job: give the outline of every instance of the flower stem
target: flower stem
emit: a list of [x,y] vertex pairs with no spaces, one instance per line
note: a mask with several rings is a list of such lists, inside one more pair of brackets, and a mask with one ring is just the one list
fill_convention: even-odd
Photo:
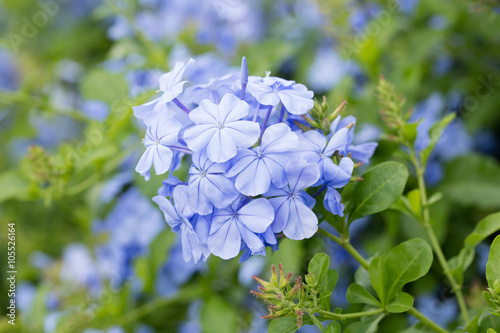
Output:
[[411,160],[416,170],[421,201],[421,207],[423,220],[420,222],[422,222],[430,241],[432,247],[448,281],[449,281],[456,296],[458,304],[466,326],[470,323],[470,319],[465,301],[462,293],[461,286],[452,275],[445,256],[440,246],[434,231],[430,222],[430,215],[428,205],[424,175],[425,169],[420,164],[418,160],[414,149],[411,147]]
[[368,270],[369,266],[369,264],[363,257],[349,242],[349,241],[331,234],[323,229],[319,229],[319,232],[328,238],[334,241],[343,247],[346,251],[350,253],[352,257],[356,259],[360,264],[362,266],[366,269]]
[[283,121],[284,115],[286,111],[286,108],[282,103],[281,107],[280,114],[279,118],[278,123],[281,123]]
[[173,101],[176,105],[188,114],[190,113],[190,110],[182,103],[176,98],[174,98]]

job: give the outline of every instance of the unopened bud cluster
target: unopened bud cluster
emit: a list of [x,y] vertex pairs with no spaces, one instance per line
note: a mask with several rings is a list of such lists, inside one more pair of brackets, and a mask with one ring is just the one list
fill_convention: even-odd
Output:
[[[321,129],[326,136],[331,132],[331,125],[334,121],[342,112],[347,104],[344,100],[333,112],[329,110],[329,107],[325,97],[323,95],[323,102],[320,104],[316,99],[314,102],[314,107],[309,112],[310,118],[306,115],[302,116],[305,122],[313,128]],[[354,126],[354,122],[350,127]]]
[[295,317],[297,321],[297,327],[300,328],[303,322],[303,318],[304,313],[311,314],[320,310],[319,293],[320,286],[314,274],[310,273],[305,276],[304,282],[300,276],[296,278],[293,288],[290,284],[292,273],[284,275],[283,266],[279,263],[279,277],[273,264],[271,268],[272,274],[269,282],[255,276],[254,279],[262,285],[258,287],[259,291],[251,291],[252,294],[261,299],[268,304],[268,308],[269,314],[262,317],[268,319],[273,319],[285,317]]
[[489,304],[491,308],[490,311],[493,315],[500,316],[500,280],[497,279],[493,284],[493,288],[488,288],[488,290],[491,296],[487,298]]

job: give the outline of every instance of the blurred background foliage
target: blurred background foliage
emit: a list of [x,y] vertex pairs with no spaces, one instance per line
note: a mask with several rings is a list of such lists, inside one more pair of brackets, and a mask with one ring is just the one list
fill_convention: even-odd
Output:
[[[247,57],[250,74],[263,75],[265,71],[306,84],[320,101],[324,94],[332,106],[348,101],[347,113],[357,116],[359,136],[380,141],[372,163],[401,158],[400,147],[384,138],[376,91],[380,75],[393,84],[414,109],[414,120],[422,119],[426,127],[451,111],[458,115],[439,142],[426,177],[432,193],[442,192],[444,198],[432,207],[435,227],[448,258],[456,255],[464,239],[480,218],[500,209],[500,7],[497,1],[402,0],[397,2],[341,0],[290,0],[245,2],[241,0],[182,1],[128,0],[41,1],[1,0],[0,7],[0,214],[4,230],[0,231],[2,247],[6,247],[7,222],[17,222],[18,315],[16,327],[8,324],[4,306],[1,311],[0,332],[17,332],[264,332],[267,324],[259,318],[266,309],[249,295],[252,274],[266,274],[271,264],[283,263],[286,269],[300,275],[315,252],[328,252],[341,276],[331,304],[346,308],[345,291],[357,266],[341,248],[317,236],[307,241],[282,240],[279,251],[241,263],[212,257],[203,265],[183,264],[174,234],[165,228],[162,216],[150,200],[164,178],[153,175],[148,183],[133,171],[141,152],[144,129],[133,119],[131,107],[146,102],[156,91],[158,74],[167,71],[177,61],[193,57],[210,70],[207,79],[239,64],[243,55]],[[353,224],[353,241],[367,255],[387,251],[404,239],[423,236],[423,231],[402,214],[393,210]],[[446,287],[438,267],[433,267],[433,274],[410,286],[422,294],[416,304],[418,309],[444,326],[456,320],[457,309],[450,293],[435,293]],[[467,303],[477,310],[485,305],[480,292],[485,289],[484,268],[489,246],[480,243],[477,256],[465,280]],[[393,315],[381,322],[379,332],[400,332],[409,320],[406,315]],[[0,281],[0,293],[6,295],[8,287],[4,279]],[[0,266],[6,268],[6,255],[1,255]],[[416,180],[410,180],[407,191],[415,187]]]

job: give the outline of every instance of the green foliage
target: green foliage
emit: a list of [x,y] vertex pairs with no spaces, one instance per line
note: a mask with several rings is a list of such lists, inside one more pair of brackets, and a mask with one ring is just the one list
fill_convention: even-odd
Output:
[[377,332],[379,322],[385,317],[385,314],[381,314],[376,316],[366,317],[362,318],[361,321],[360,321],[353,323],[346,327],[346,328],[343,333],[357,333],[362,332],[369,333],[373,333]]
[[413,307],[413,297],[407,293],[403,292],[398,292],[400,293],[395,294],[394,298],[392,299],[386,307],[386,311],[393,313],[401,313],[405,312],[409,310]]
[[361,285],[357,283],[352,283],[348,288],[346,295],[347,301],[352,304],[366,304],[375,306],[380,307],[381,305],[380,301],[368,291]]
[[348,207],[349,217],[349,223],[356,219],[383,211],[396,202],[403,192],[408,176],[408,172],[405,166],[397,162],[384,162],[369,169],[363,176],[363,181],[356,184],[352,193],[353,198]]
[[490,288],[494,288],[499,290],[499,297],[500,295],[500,235],[495,238],[495,239],[491,245],[490,252],[487,263],[486,268],[486,278],[490,287]]
[[238,325],[238,317],[235,309],[217,295],[212,295],[209,299],[205,301],[205,304],[201,312],[201,322],[205,332],[209,333],[236,332]]
[[378,256],[374,258],[370,264],[369,272],[372,284],[383,305],[388,305],[396,295],[400,292],[405,284],[417,280],[426,274],[430,268],[433,258],[432,251],[429,245],[423,239],[413,239],[405,242],[392,249],[386,256]]
[[429,138],[430,142],[428,146],[420,152],[420,162],[424,169],[427,164],[428,159],[430,155],[434,149],[443,131],[448,125],[455,117],[455,113],[450,113],[437,122],[430,128],[429,133]]

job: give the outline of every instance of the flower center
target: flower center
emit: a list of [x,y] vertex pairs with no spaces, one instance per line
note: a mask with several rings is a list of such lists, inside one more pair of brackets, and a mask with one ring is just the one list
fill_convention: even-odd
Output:
[[290,192],[289,195],[289,199],[294,200],[296,198],[297,194],[297,192]]
[[223,129],[224,128],[224,124],[219,122],[218,121],[218,125],[217,125],[219,129]]
[[160,140],[158,139],[155,140],[155,145],[160,145]]

